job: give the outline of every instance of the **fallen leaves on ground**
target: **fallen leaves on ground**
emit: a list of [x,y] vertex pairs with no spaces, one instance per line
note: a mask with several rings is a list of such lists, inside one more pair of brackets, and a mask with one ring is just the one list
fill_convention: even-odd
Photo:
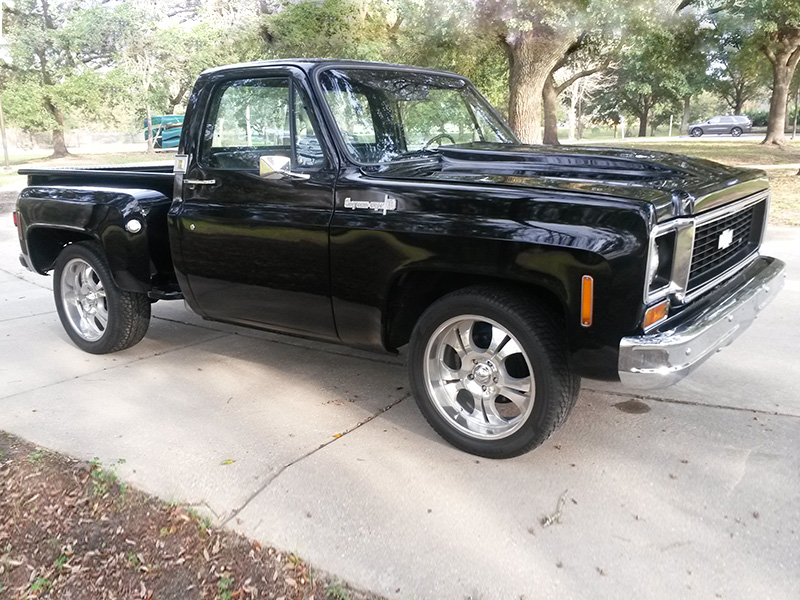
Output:
[[118,479],[113,469],[106,469],[96,461],[85,463],[43,450],[0,431],[0,596],[4,599],[55,598],[62,600],[90,598],[94,600],[149,599],[247,600],[258,598],[293,600],[325,599],[331,589],[342,590],[342,598],[373,600],[376,596],[359,592],[313,570],[300,558],[260,544],[227,530],[213,527],[195,512],[183,506],[169,505],[127,486]]

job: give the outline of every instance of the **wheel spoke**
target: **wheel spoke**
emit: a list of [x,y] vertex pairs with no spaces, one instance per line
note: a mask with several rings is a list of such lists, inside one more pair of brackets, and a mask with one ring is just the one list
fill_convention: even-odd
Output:
[[94,326],[90,319],[82,309],[79,309],[80,316],[79,317],[79,325],[78,323],[79,330],[85,338],[89,339],[93,337],[94,331]]
[[472,340],[472,328],[475,322],[465,321],[461,321],[451,328],[443,340],[444,344],[451,346],[456,352],[462,361],[466,360],[469,355],[474,353],[475,349]]
[[531,399],[531,382],[529,377],[524,379],[519,379],[508,382],[499,388],[499,394],[511,401],[522,413],[526,410],[527,406]]
[[90,265],[86,264],[81,273],[81,279],[82,285],[84,284],[88,286],[93,286],[93,281],[92,276],[94,272]]
[[498,350],[497,357],[500,361],[503,361],[509,357],[515,354],[519,354],[523,352],[516,340],[512,339],[508,339],[510,340],[506,343]]
[[62,290],[62,297],[65,302],[73,305],[78,302],[78,295],[75,289],[68,285],[66,290]]
[[499,354],[511,340],[511,337],[502,329],[498,327],[492,327],[492,335],[490,345],[486,352],[490,358],[493,358]]
[[98,305],[97,310],[96,308],[95,318],[100,327],[98,328],[102,331],[105,331],[108,321],[108,315],[107,310],[105,306]]
[[507,420],[502,417],[498,412],[496,404],[497,396],[483,397],[483,406],[484,418],[486,422],[491,425],[500,426],[507,424]]

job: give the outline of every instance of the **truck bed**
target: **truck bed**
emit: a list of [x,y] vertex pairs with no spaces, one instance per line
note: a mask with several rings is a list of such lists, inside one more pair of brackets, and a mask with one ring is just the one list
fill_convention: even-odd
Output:
[[93,187],[118,187],[157,190],[169,198],[172,194],[174,176],[173,171],[173,163],[171,162],[143,163],[123,165],[58,168],[28,168],[19,170],[19,174],[28,176],[28,186],[66,185],[71,186],[87,185]]

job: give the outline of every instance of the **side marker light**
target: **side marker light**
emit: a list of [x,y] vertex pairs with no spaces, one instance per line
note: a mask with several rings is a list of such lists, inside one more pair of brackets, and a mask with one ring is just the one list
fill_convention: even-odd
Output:
[[593,289],[594,285],[593,281],[593,277],[586,275],[582,276],[581,293],[581,325],[584,327],[591,327],[593,320]]
[[643,328],[647,329],[653,325],[665,319],[668,315],[668,307],[669,303],[667,299],[651,307],[646,311],[643,323]]

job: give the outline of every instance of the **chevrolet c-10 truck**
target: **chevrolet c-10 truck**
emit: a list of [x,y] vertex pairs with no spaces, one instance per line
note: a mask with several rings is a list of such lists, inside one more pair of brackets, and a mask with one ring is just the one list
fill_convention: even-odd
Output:
[[467,452],[494,458],[516,456],[542,443],[566,419],[577,398],[581,376],[619,381],[635,389],[672,385],[743,331],[783,285],[783,262],[759,254],[767,219],[769,190],[764,173],[671,154],[628,149],[525,146],[469,81],[455,74],[395,65],[345,61],[281,60],[227,66],[202,72],[189,99],[178,153],[174,165],[68,169],[26,169],[30,186],[22,191],[14,214],[25,266],[41,275],[53,270],[55,303],[65,331],[86,352],[109,353],[133,346],[146,334],[153,301],[181,299],[204,318],[393,353],[406,345],[412,388],[422,414],[443,438]]

